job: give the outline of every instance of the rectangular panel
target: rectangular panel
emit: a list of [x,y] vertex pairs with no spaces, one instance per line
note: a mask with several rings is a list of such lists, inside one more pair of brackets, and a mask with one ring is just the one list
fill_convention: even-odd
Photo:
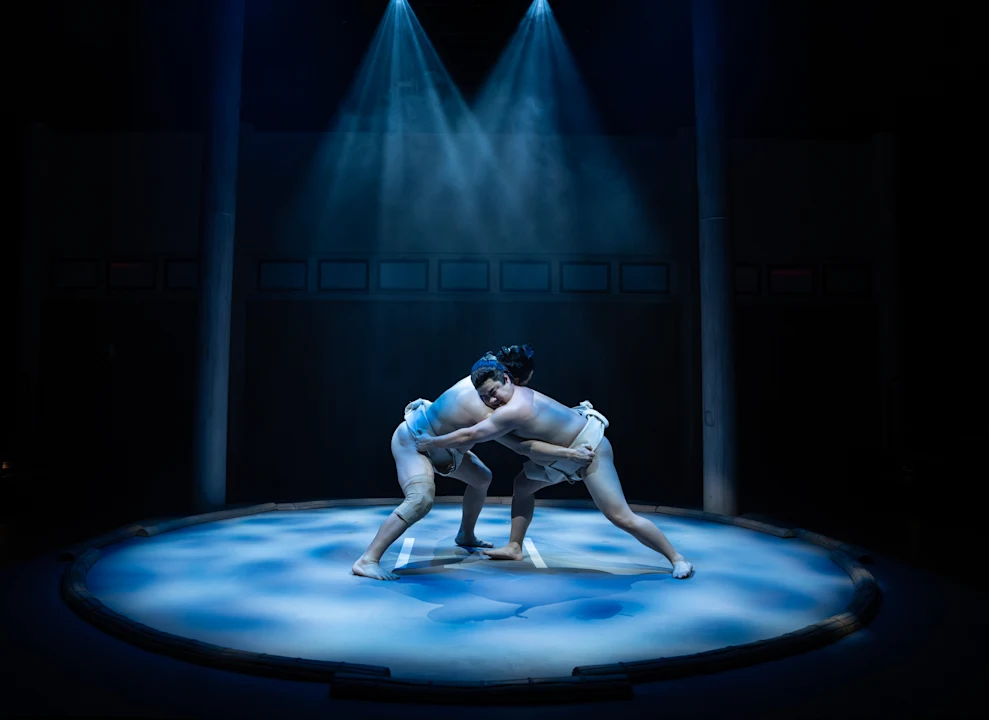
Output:
[[113,261],[108,264],[108,287],[115,289],[154,289],[156,285],[156,270],[155,263],[150,261]]
[[759,295],[761,285],[759,267],[754,265],[737,265],[734,270],[734,288],[736,294],[745,295]]
[[561,291],[566,292],[608,292],[610,288],[610,267],[608,263],[574,262],[562,263],[561,270]]
[[666,263],[623,263],[620,267],[620,279],[621,291],[625,293],[669,293],[669,269]]
[[867,265],[830,265],[825,268],[824,290],[826,294],[835,295],[867,295],[871,293],[871,268]]
[[62,259],[57,262],[52,279],[53,284],[57,287],[69,289],[74,288],[95,288],[100,285],[99,260],[84,260]]
[[307,266],[305,261],[291,260],[264,260],[259,262],[258,277],[258,289],[266,291],[304,291],[307,286]]
[[440,261],[439,268],[439,284],[441,290],[450,291],[474,291],[485,292],[490,289],[489,272],[489,263],[485,261]]
[[165,286],[169,289],[194,289],[198,287],[198,261],[192,260],[167,260],[165,267]]
[[814,268],[805,266],[801,267],[774,267],[769,270],[769,289],[771,294],[804,295],[814,294],[815,290],[815,277]]
[[509,292],[548,292],[550,288],[550,266],[549,262],[503,261],[501,265],[501,271],[500,286],[502,291]]
[[414,261],[384,261],[379,263],[379,289],[395,291],[414,291],[419,292],[428,290],[428,261],[422,260]]
[[362,291],[368,289],[368,261],[360,260],[358,261],[321,261],[319,267],[319,289],[325,291]]

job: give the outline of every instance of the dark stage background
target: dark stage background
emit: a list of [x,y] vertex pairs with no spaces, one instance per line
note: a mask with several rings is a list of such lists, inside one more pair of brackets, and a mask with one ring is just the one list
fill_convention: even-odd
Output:
[[[619,142],[637,162],[652,232],[641,236],[585,233],[568,253],[566,234],[549,232],[537,247],[512,238],[491,252],[474,245],[457,252],[456,235],[415,225],[401,203],[387,222],[416,227],[418,240],[383,238],[360,244],[361,235],[310,237],[279,221],[293,200],[284,189],[306,173],[305,134],[254,134],[242,140],[238,252],[232,361],[229,500],[236,502],[395,494],[388,440],[408,399],[436,396],[467,371],[481,352],[518,341],[537,347],[539,368],[534,386],[568,403],[589,399],[609,416],[627,496],[675,505],[700,506],[696,272],[692,134],[683,130],[672,138],[626,137]],[[40,337],[43,438],[59,438],[60,453],[43,459],[60,474],[70,474],[84,455],[88,464],[107,463],[99,487],[116,488],[108,495],[137,515],[180,509],[188,502],[196,291],[172,286],[174,269],[195,260],[201,142],[194,135],[56,133],[35,128],[36,153],[47,160],[29,187],[32,205],[54,197],[67,213],[38,213],[27,220],[27,235],[46,251],[36,290],[43,299]],[[891,240],[884,233],[883,186],[891,178],[881,141],[742,139],[733,144],[732,179],[740,185],[732,215],[739,266],[755,270],[757,287],[738,301],[741,485],[747,506],[783,510],[808,493],[819,505],[850,464],[849,455],[883,443],[879,303],[889,299],[888,284],[849,294],[824,294],[824,275],[851,262],[882,283]],[[546,263],[550,281],[546,292],[513,293],[445,291],[438,283],[440,262],[482,262],[495,271],[517,261]],[[350,294],[320,291],[321,262],[367,261],[370,291]],[[667,293],[621,293],[622,264],[665,263],[669,273]],[[374,276],[382,262],[427,262],[424,291],[384,291]],[[609,285],[604,292],[566,292],[561,273],[568,262],[605,264]],[[793,265],[810,273],[812,292],[772,295],[767,283],[776,264]],[[497,474],[492,492],[508,494],[519,462],[493,446],[479,451]],[[80,259],[92,261],[94,288],[63,288],[66,268],[81,268]],[[286,289],[266,290],[263,278],[273,263],[298,269],[300,286],[288,272]],[[111,275],[139,271],[137,263],[151,263],[147,286],[114,287]],[[603,140],[576,138],[571,147],[597,158]],[[74,192],[99,177],[106,197]],[[580,486],[548,490],[547,496],[581,497]],[[349,206],[340,211],[361,221],[368,210]],[[800,495],[793,487],[793,472],[800,474]],[[89,486],[88,497],[107,497]],[[808,454],[819,460],[801,469]]]
[[[277,493],[302,498],[332,493],[345,497],[389,496],[395,491],[394,464],[387,449],[406,402],[420,396],[433,398],[470,370],[475,348],[497,347],[498,338],[514,335],[538,339],[544,350],[532,386],[572,406],[588,398],[609,417],[620,470],[627,478],[627,493],[637,497],[664,496],[681,503],[699,503],[698,487],[686,475],[686,433],[678,363],[676,313],[670,305],[590,303],[473,302],[257,303],[248,307],[245,406],[245,441],[242,472],[232,492],[248,501]],[[511,481],[521,465],[513,453],[488,444],[477,451],[496,474],[491,493],[511,495]],[[462,483],[443,478],[437,492],[462,494]],[[368,328],[387,341],[368,344]],[[556,488],[555,496],[579,496],[570,488]],[[269,353],[274,343],[283,351]]]
[[[397,495],[387,442],[407,400],[434,396],[465,373],[480,353],[503,343],[532,342],[539,352],[535,387],[568,403],[589,399],[610,418],[619,468],[628,498],[692,507],[701,506],[696,215],[690,27],[686,2],[552,3],[603,123],[601,135],[562,137],[588,198],[605,148],[623,161],[641,203],[645,230],[616,233],[584,223],[550,225],[538,243],[481,236],[464,248],[439,216],[434,231],[383,237],[358,222],[369,208],[350,205],[332,224],[348,233],[315,234],[285,219],[386,3],[249,2],[245,44],[231,376],[228,501],[241,502]],[[740,512],[774,516],[863,543],[894,545],[916,560],[931,556],[921,512],[975,512],[966,500],[986,449],[984,354],[975,325],[982,304],[971,217],[982,194],[975,177],[986,160],[971,88],[984,67],[972,31],[950,4],[914,12],[892,3],[727,3],[727,40],[730,219],[735,253]],[[183,283],[197,254],[203,146],[205,15],[200,2],[78,3],[34,2],[19,32],[36,50],[17,75],[19,131],[13,142],[24,169],[14,242],[3,247],[5,397],[0,448],[16,470],[4,478],[9,555],[20,556],[131,520],[189,510],[196,291]],[[469,101],[508,41],[528,2],[412,2],[412,8]],[[493,283],[486,293],[450,292],[438,284],[441,261],[487,262]],[[506,261],[546,262],[551,283],[545,292],[505,294],[496,281]],[[367,261],[370,288],[360,294],[320,291],[321,262]],[[663,263],[670,274],[666,293],[622,293],[620,267],[628,263]],[[410,260],[428,263],[425,289],[386,292],[378,286],[381,263]],[[603,263],[610,284],[603,293],[568,293],[561,279],[567,262]],[[519,460],[494,445],[478,451],[495,472],[492,494],[508,494]],[[271,260],[293,262],[288,290],[267,290],[262,279]],[[811,292],[778,292],[779,270],[809,272]],[[410,220],[399,206],[375,222],[396,227]],[[866,280],[836,285],[841,268],[855,268]],[[585,497],[584,488],[563,486],[544,496]],[[439,493],[460,493],[457,482],[440,480]]]

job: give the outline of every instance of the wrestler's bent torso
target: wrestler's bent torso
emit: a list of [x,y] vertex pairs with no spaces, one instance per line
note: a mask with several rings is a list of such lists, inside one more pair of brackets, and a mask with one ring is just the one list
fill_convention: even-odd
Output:
[[519,438],[541,440],[550,444],[569,447],[584,427],[588,419],[576,411],[543,394],[527,388],[516,388],[516,397],[512,402],[518,400],[530,405],[532,411],[520,414],[520,421],[514,432]]

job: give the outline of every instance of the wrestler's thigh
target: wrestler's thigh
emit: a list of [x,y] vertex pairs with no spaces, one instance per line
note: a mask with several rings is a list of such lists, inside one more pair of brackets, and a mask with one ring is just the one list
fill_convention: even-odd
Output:
[[459,480],[473,487],[483,487],[489,484],[492,476],[490,471],[480,458],[471,451],[465,454],[459,467],[452,473],[448,476]]
[[391,448],[396,467],[399,484],[404,493],[411,479],[416,478],[420,481],[424,481],[427,477],[429,482],[434,481],[434,469],[429,459],[417,451],[415,443],[406,425],[402,423],[396,429],[392,437]]
[[595,458],[589,466],[583,481],[597,507],[608,516],[615,514],[623,514],[630,511],[620,481],[615,465],[610,443],[606,437],[596,451]]

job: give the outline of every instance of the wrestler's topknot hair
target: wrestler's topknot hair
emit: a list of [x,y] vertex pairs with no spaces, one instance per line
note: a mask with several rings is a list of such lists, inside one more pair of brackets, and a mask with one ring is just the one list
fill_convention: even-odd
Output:
[[502,363],[511,375],[515,384],[524,384],[534,370],[534,348],[528,344],[504,346],[494,355],[498,361]]
[[482,358],[475,362],[471,370],[471,380],[475,388],[479,387],[488,380],[501,381],[508,370],[498,359],[493,353],[488,352]]

